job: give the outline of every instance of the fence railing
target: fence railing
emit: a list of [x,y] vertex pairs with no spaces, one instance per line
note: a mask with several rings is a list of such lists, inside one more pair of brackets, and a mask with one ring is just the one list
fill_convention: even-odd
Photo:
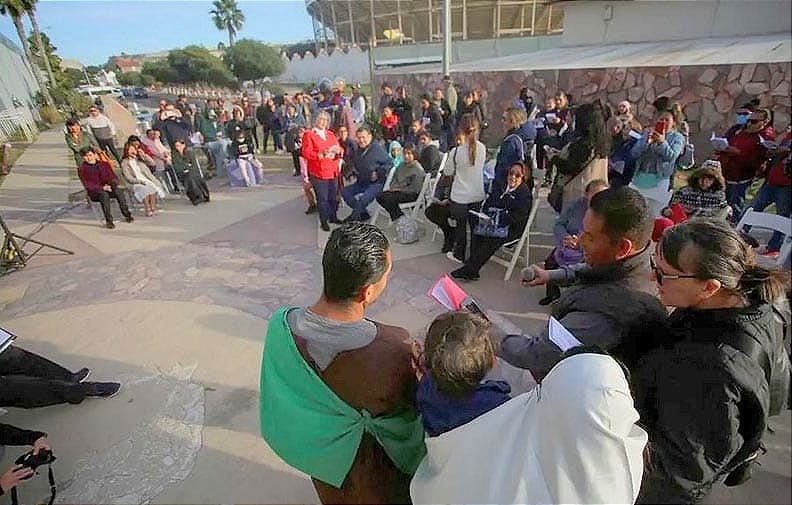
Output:
[[38,136],[38,128],[31,111],[25,108],[0,110],[0,142],[7,142],[13,140],[24,140],[31,143]]

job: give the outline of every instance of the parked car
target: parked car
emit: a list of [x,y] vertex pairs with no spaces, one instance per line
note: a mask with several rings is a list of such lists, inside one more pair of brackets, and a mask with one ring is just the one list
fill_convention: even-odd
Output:
[[126,87],[121,88],[122,97],[131,97],[133,96],[133,92],[132,88]]
[[149,98],[149,94],[147,90],[145,88],[141,87],[135,87],[133,91],[133,96],[136,98]]

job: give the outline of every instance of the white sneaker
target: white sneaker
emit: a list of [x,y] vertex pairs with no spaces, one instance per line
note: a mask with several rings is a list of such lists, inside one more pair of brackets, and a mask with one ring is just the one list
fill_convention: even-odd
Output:
[[446,253],[446,257],[451,260],[455,262],[460,264],[464,264],[464,262],[460,260],[456,257],[452,251],[450,251]]

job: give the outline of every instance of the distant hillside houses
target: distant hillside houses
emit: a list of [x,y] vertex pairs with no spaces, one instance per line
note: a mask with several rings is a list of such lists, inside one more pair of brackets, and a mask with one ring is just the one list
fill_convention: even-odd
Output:
[[[111,56],[108,60],[106,67],[120,74],[132,72],[140,72],[143,66],[146,62],[166,59],[171,50],[169,50],[131,55],[123,54],[119,56]],[[219,58],[223,57],[224,49],[209,49],[210,53]]]

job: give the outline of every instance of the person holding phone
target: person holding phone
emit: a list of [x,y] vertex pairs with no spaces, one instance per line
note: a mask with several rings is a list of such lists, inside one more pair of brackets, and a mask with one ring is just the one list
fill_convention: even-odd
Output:
[[[52,450],[45,432],[28,430],[5,424],[0,424],[0,445],[17,446],[24,446],[28,445],[32,446],[32,453],[35,455],[43,450],[48,451]],[[34,475],[35,471],[31,468],[20,465],[15,465],[0,475],[0,496],[5,495],[14,488],[22,484],[28,479]]]
[[647,199],[652,217],[659,217],[671,196],[672,179],[675,169],[677,160],[685,145],[684,136],[677,131],[677,119],[671,110],[662,110],[658,115],[654,127],[647,128],[641,137],[631,149],[630,154],[636,161],[636,169],[630,186],[637,190]]

